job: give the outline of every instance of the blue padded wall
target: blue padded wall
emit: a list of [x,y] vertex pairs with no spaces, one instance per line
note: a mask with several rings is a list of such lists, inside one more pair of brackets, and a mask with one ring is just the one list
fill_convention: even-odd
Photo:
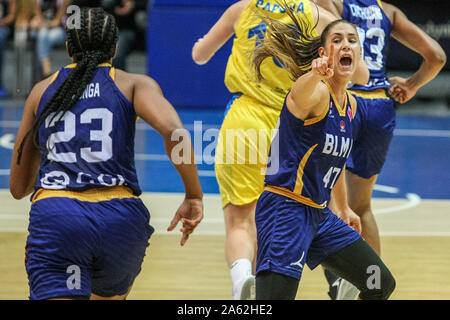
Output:
[[[228,56],[231,51],[232,40],[228,41],[225,46],[220,49],[208,64],[201,66],[196,65],[191,58],[191,51],[195,41],[209,30],[229,5],[237,0],[155,0],[153,8],[149,15],[147,38],[147,73],[158,81],[166,97],[177,107],[226,108],[230,95],[224,84],[224,74]],[[425,0],[418,2],[411,6],[409,0],[391,0],[390,2],[402,9],[412,21],[416,23],[440,43],[449,56],[450,44],[448,13],[450,9],[450,0]],[[388,69],[416,70],[422,61],[421,57],[391,38],[389,42],[387,65]],[[450,57],[448,59],[445,70],[450,70]]]
[[[157,1],[149,15],[149,20],[147,36],[147,74],[154,78],[160,85],[166,97],[176,107],[225,108],[230,95],[224,84],[224,74],[228,57],[231,51],[232,39],[226,43],[206,65],[200,66],[195,64],[192,59],[191,52],[193,46],[197,39],[203,36],[214,24],[232,1],[220,1],[196,0],[183,5],[174,5],[184,1],[174,0]],[[203,6],[208,2],[210,6]]]

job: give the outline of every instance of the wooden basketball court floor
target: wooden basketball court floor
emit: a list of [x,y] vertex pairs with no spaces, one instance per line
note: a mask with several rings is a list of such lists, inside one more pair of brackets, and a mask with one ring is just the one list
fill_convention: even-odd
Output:
[[[170,233],[165,231],[184,195],[169,193],[145,193],[142,197],[152,214],[151,223],[156,230],[150,242],[140,275],[137,278],[129,298],[135,300],[231,300],[231,281],[225,260],[224,245],[225,240],[223,218],[218,195],[205,195],[205,218],[183,248],[179,244],[182,235],[177,231]],[[397,282],[397,287],[391,298],[405,300],[429,299],[450,300],[450,200],[423,200],[419,198],[397,199],[387,199],[375,198],[373,204],[382,240],[382,258],[391,270]],[[24,261],[24,250],[27,233],[28,213],[30,204],[27,198],[17,202],[10,196],[8,190],[0,190],[0,300],[21,300],[28,299],[28,289]],[[306,267],[300,284],[297,299],[308,300],[326,300],[328,287],[320,267],[312,271]]]

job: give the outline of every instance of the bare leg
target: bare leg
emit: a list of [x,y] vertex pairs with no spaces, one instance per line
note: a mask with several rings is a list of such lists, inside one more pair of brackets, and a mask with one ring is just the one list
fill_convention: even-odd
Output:
[[256,255],[256,228],[254,214],[255,216],[256,201],[249,204],[237,206],[238,205],[228,204],[224,209],[226,233],[226,258],[229,268],[237,259],[245,258],[253,262]]
[[361,218],[362,232],[362,236],[379,256],[381,253],[381,248],[379,232],[376,221],[371,206],[371,201],[373,189],[379,175],[375,175],[367,179],[358,176],[346,170],[346,177],[348,197],[349,207]]
[[255,265],[257,245],[257,240],[255,220],[254,215],[255,217],[256,200],[251,203],[244,205],[239,205],[228,204],[224,209],[224,215],[226,231],[226,260],[229,267],[233,284],[233,299],[251,299],[254,294],[254,281]]

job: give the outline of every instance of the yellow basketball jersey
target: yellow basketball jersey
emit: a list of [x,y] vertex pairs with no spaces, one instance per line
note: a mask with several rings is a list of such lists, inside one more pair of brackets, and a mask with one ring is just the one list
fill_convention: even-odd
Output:
[[[232,52],[229,58],[225,74],[225,83],[229,91],[235,93],[241,93],[253,98],[261,103],[280,110],[282,109],[285,97],[290,89],[293,83],[289,76],[288,72],[279,65],[274,59],[270,58],[265,59],[261,65],[261,70],[264,80],[258,83],[252,64],[252,54],[259,39],[264,36],[265,27],[255,13],[259,11],[275,19],[283,21],[287,23],[292,23],[289,17],[277,3],[273,0],[253,0],[243,12],[240,17],[235,30],[235,38],[233,44]],[[309,22],[314,26],[314,19],[311,6],[309,0],[286,0],[287,4],[298,14],[304,14]],[[313,36],[317,36],[317,32],[314,30]]]

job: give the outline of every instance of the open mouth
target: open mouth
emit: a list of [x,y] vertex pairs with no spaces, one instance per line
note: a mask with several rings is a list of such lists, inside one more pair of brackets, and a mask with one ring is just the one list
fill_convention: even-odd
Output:
[[339,61],[341,66],[348,67],[350,67],[352,63],[352,58],[349,56],[344,56],[342,57],[341,57]]

